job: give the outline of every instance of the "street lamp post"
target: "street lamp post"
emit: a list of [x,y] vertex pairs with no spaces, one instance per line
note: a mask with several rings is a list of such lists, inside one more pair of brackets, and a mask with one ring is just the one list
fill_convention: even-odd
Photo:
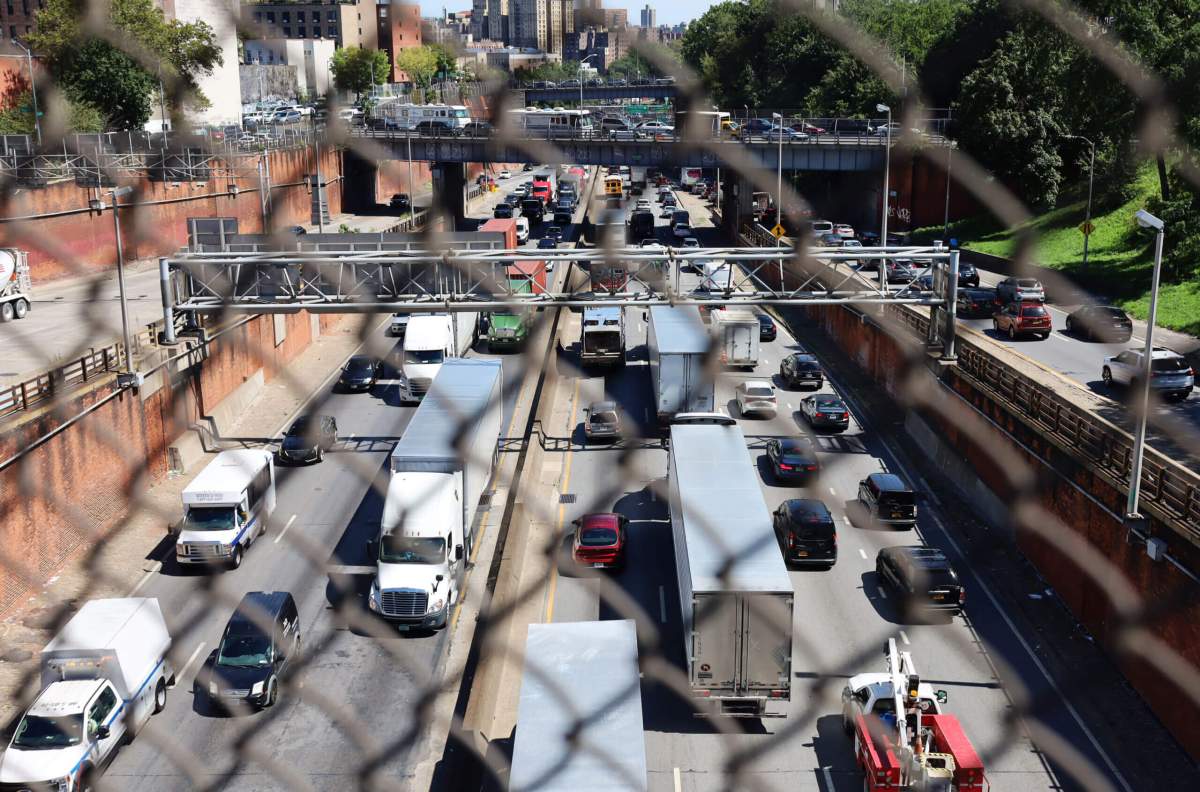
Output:
[[1140,209],[1135,216],[1139,226],[1156,230],[1154,263],[1149,308],[1142,363],[1142,374],[1138,381],[1136,397],[1138,406],[1136,418],[1137,422],[1133,448],[1126,511],[1126,520],[1137,520],[1140,489],[1140,483],[1149,405],[1149,393],[1152,368],[1153,337],[1155,326],[1165,228],[1162,220]]
[[579,87],[579,108],[582,112],[583,106],[583,64],[597,56],[597,52],[587,56],[579,61],[578,75]]
[[1090,146],[1089,169],[1089,185],[1084,227],[1089,229],[1084,235],[1084,240],[1082,264],[1083,273],[1087,273],[1090,235],[1090,222],[1092,206],[1094,175],[1094,165],[1095,145],[1093,141],[1083,135],[1066,135],[1065,138],[1082,140]]
[[[892,114],[890,106],[880,103],[876,107],[878,112],[887,112],[887,117],[885,161],[880,241],[881,247],[887,247],[887,229],[889,202],[890,151],[891,145],[891,130]],[[879,279],[881,286],[881,291],[886,294],[887,290],[887,260],[881,258],[879,266]]]
[[781,223],[782,217],[782,205],[781,182],[782,164],[783,118],[781,114],[773,112],[772,119],[777,122],[777,127],[776,131],[778,139],[777,162],[777,187],[775,195],[776,207],[776,217],[777,225]]
[[948,239],[948,219],[950,196],[952,154],[955,144],[953,141],[947,140],[947,158],[946,179],[943,234],[943,239]]
[[40,116],[36,91],[35,76],[33,69],[31,49],[22,44],[17,38],[13,37],[10,41],[25,52],[29,73],[31,93],[37,143],[40,149],[42,142],[42,134],[40,124]]
[[114,188],[108,192],[112,203],[117,261],[117,273],[121,313],[122,337],[126,372],[133,372],[132,354],[129,329],[127,298],[124,270],[124,262],[122,241],[119,220],[119,198],[133,191],[131,187],[126,186]]

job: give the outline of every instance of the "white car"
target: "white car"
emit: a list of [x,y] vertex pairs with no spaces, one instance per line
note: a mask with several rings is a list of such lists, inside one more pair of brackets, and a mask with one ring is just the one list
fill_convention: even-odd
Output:
[[682,239],[692,237],[694,232],[690,224],[683,222],[674,224],[672,231],[675,237]]
[[510,170],[504,169],[499,172],[499,179],[508,179],[512,177],[512,174]]
[[651,135],[673,135],[675,131],[674,127],[665,123],[656,121],[649,121],[638,125],[635,129]]
[[642,198],[637,200],[635,207],[635,210],[647,209],[648,211],[651,207],[650,199]]
[[[1187,399],[1194,386],[1194,371],[1186,359],[1174,351],[1156,347],[1152,351],[1150,388],[1166,398]],[[1134,386],[1142,375],[1144,358],[1142,350],[1126,350],[1114,356],[1106,357],[1101,374],[1106,385]]]
[[689,248],[700,248],[699,243],[697,238],[693,237],[685,237],[682,243],[682,247],[686,249]]
[[850,225],[844,224],[838,224],[834,226],[833,232],[844,239],[853,239],[855,236],[855,231]]
[[738,385],[735,391],[735,396],[740,414],[744,417],[754,414],[761,414],[765,417],[774,417],[777,411],[776,391],[773,385],[769,382],[761,380],[749,380]]

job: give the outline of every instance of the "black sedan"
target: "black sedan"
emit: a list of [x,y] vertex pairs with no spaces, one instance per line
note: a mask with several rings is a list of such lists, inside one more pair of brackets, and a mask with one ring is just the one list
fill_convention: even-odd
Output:
[[322,415],[307,415],[296,418],[286,433],[276,454],[277,460],[281,463],[297,463],[320,462],[325,452],[331,449],[337,440],[337,424],[334,416]]
[[781,361],[779,375],[785,387],[792,388],[808,385],[814,386],[818,389],[823,386],[824,376],[821,367],[815,356],[808,353],[793,353]]
[[990,319],[995,309],[995,295],[993,290],[977,288],[960,288],[957,293],[956,308],[956,315],[960,318],[977,318]]
[[389,201],[390,208],[402,212],[410,212],[412,208],[410,196],[405,193],[398,193],[392,195]]
[[768,460],[771,464],[775,480],[781,483],[796,482],[803,483],[819,473],[820,463],[812,442],[806,438],[771,439],[766,446]]
[[547,238],[553,239],[557,242],[561,241],[563,234],[562,228],[557,225],[549,225],[544,232],[544,237]]
[[837,559],[837,538],[835,520],[826,505],[821,500],[807,499],[792,499],[784,502],[775,511],[773,517],[774,528],[785,562],[790,565],[816,565],[832,567]]
[[980,285],[980,277],[978,272],[974,265],[969,262],[960,259],[958,275],[958,285],[961,287],[971,287],[978,288]]
[[558,245],[557,241],[551,237],[543,237],[537,240],[537,249],[556,249]]
[[373,357],[363,355],[356,355],[351,357],[343,367],[336,387],[343,392],[356,392],[369,391],[377,382],[382,370],[382,363]]
[[815,429],[823,429],[834,430],[839,432],[844,431],[849,427],[849,412],[842,399],[835,395],[821,394],[817,394],[806,397],[801,403],[801,411],[808,423]]
[[772,318],[768,315],[760,313],[756,315],[760,328],[760,341],[774,341],[777,337],[777,328],[775,323]]
[[514,209],[512,205],[505,203],[500,203],[495,206],[493,212],[493,217],[496,219],[511,219],[514,215]]
[[1122,309],[1111,306],[1094,305],[1080,307],[1067,316],[1066,323],[1067,332],[1090,341],[1098,340],[1106,342],[1127,342],[1133,333],[1132,320]]
[[881,549],[877,555],[876,570],[881,586],[886,585],[900,595],[906,619],[925,610],[960,612],[965,602],[965,590],[944,553],[939,549],[922,546],[898,546]]

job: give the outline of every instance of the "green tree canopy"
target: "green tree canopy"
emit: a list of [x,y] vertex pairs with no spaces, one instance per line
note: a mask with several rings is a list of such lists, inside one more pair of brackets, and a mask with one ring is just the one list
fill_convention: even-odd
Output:
[[424,88],[430,85],[439,68],[439,51],[430,46],[423,46],[403,48],[395,56],[395,64],[397,68],[405,72],[409,80],[415,87]]
[[150,117],[152,101],[160,78],[166,85],[179,85],[182,90],[172,92],[172,109],[181,109],[181,103],[205,107],[208,103],[197,82],[223,60],[211,26],[201,21],[185,23],[167,19],[151,0],[111,0],[107,9],[111,38],[99,38],[83,24],[90,7],[82,0],[49,0],[37,14],[37,28],[29,37],[29,45],[39,53],[60,87],[76,101],[102,110],[108,127],[120,129],[140,128]]
[[331,72],[338,88],[345,91],[353,91],[358,99],[363,92],[369,91],[373,85],[388,83],[389,77],[387,54],[378,50],[368,50],[357,47],[344,47],[335,51],[330,63]]

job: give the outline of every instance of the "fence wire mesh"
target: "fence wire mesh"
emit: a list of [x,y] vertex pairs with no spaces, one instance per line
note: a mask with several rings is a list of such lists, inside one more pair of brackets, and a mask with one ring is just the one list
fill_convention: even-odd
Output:
[[[787,496],[831,503],[841,545],[838,571],[791,575],[792,600],[749,597],[729,640],[752,624],[759,631],[737,664],[753,665],[779,647],[788,655],[784,718],[762,721],[712,716],[712,701],[697,697],[685,654],[700,650],[682,625],[675,567],[684,554],[670,525],[685,510],[696,540],[722,550],[717,576],[728,587],[780,540],[773,532],[748,544],[712,514],[686,508],[666,470],[671,448],[646,399],[652,362],[646,345],[630,342],[624,371],[599,375],[580,366],[579,313],[548,303],[527,314],[529,341],[520,352],[494,356],[478,343],[467,355],[503,360],[504,428],[482,519],[463,563],[448,567],[455,596],[446,628],[403,636],[369,607],[379,527],[389,495],[386,455],[414,413],[394,400],[406,358],[383,324],[395,306],[341,318],[353,351],[384,361],[383,390],[365,409],[277,355],[281,314],[246,318],[227,305],[181,326],[182,348],[139,339],[140,386],[113,380],[52,373],[0,429],[0,561],[7,618],[31,623],[26,600],[44,590],[34,633],[48,641],[88,599],[134,592],[161,600],[171,629],[172,703],[103,769],[97,747],[52,776],[18,779],[10,755],[0,767],[0,789],[323,789],[504,788],[510,773],[512,741],[537,732],[516,721],[517,693],[536,678],[561,718],[561,746],[547,741],[543,768],[524,789],[559,789],[583,767],[619,767],[617,789],[856,789],[861,739],[840,734],[850,676],[883,671],[883,644],[898,635],[929,682],[953,689],[946,711],[958,715],[994,789],[1132,790],[1179,768],[1195,780],[1195,767],[1169,739],[1139,756],[1096,700],[1135,701],[1132,692],[1111,689],[1115,674],[1078,675],[1052,670],[1010,602],[991,559],[1016,537],[1042,561],[1068,559],[1093,613],[1105,612],[1103,645],[1124,668],[1171,681],[1181,708],[1200,710],[1195,640],[1170,619],[1196,610],[1195,580],[1182,551],[1200,524],[1192,459],[1200,456],[1196,429],[1153,401],[1145,416],[1158,443],[1142,479],[1157,534],[1168,538],[1170,574],[1142,589],[1094,532],[1125,532],[1111,504],[1085,492],[1091,486],[1123,492],[1130,472],[1129,416],[1089,419],[1090,449],[1075,460],[1058,446],[1031,447],[1015,421],[955,393],[955,379],[931,375],[927,306],[803,308],[804,292],[847,284],[871,288],[863,269],[834,266],[809,251],[810,200],[784,181],[780,201],[791,245],[733,269],[797,296],[796,304],[766,308],[791,343],[762,348],[777,356],[811,347],[835,374],[855,432],[833,437],[818,432],[787,402],[787,424],[741,420],[747,455],[765,491],[745,512],[765,515]],[[327,124],[236,142],[184,127],[172,138],[82,139],[65,131],[60,88],[39,72],[36,87],[48,108],[41,149],[5,140],[2,175],[6,243],[49,261],[80,284],[79,342],[48,354],[45,335],[0,332],[2,348],[57,361],[84,361],[120,337],[120,322],[93,261],[23,209],[28,193],[71,178],[100,195],[120,184],[133,188],[120,202],[127,248],[163,256],[178,248],[177,231],[153,223],[154,167],[163,181],[259,179],[265,228],[277,250],[295,250],[294,218],[262,179],[263,150],[293,149],[317,172],[314,145],[372,164],[393,159],[389,141],[412,133],[364,135],[331,114]],[[199,431],[205,450],[279,447],[279,436],[226,436],[211,427],[202,368],[239,360],[269,367],[274,388],[302,413],[362,422],[365,434],[340,432],[329,458],[312,470],[277,467],[278,504],[240,572],[185,575],[175,559],[174,533],[146,555],[154,563],[141,581],[111,563],[110,550],[133,521],[178,525],[178,496],[162,497],[172,431]],[[227,719],[204,702],[230,683],[207,658],[246,590],[293,590],[300,605],[298,645],[272,649],[287,659],[261,690],[267,708],[226,701]],[[594,680],[564,679],[526,654],[526,624],[554,620],[556,595],[559,618],[628,619],[636,624],[638,684],[579,696]],[[1176,134],[1177,113],[1157,76],[1068,4],[1022,0],[1016,4],[1068,35],[1141,100],[1143,153],[1193,155]],[[930,132],[921,91],[883,44],[842,16],[793,0],[780,8],[807,19],[906,99],[896,115],[901,132],[884,146],[940,167],[948,140]],[[1079,412],[1095,401],[1035,384],[1036,371],[974,332],[962,352],[963,377],[1020,406],[1064,445],[1082,448]],[[888,598],[885,573],[860,547],[927,544],[947,550],[971,594],[961,618],[931,620],[899,589]],[[896,427],[915,420],[966,439],[973,452],[951,462],[989,477],[1009,524],[986,530],[971,503],[947,484]],[[952,178],[1007,227],[1023,229],[1013,267],[1066,294],[1074,285],[1033,263],[1031,211],[966,152],[957,148]],[[932,485],[918,500],[919,524],[902,542],[844,486],[874,469]],[[529,162],[566,165],[559,140],[539,139],[515,122],[516,92],[500,83],[464,91],[491,120],[495,151],[521,151]],[[616,575],[582,570],[572,552],[573,517],[610,511],[630,516],[628,569]],[[748,148],[733,147],[696,121],[648,143],[701,149],[719,158],[725,183],[774,195],[777,175]],[[588,734],[636,697],[650,777],[629,773],[626,743],[598,744]],[[6,654],[9,732],[42,689],[36,649]],[[607,251],[607,261],[563,264],[550,277],[593,302],[595,270],[627,268],[614,237],[570,240]],[[780,442],[796,440],[820,451],[820,471],[801,486],[781,492],[770,469]],[[654,47],[634,47],[673,78],[679,109],[713,106],[698,76]],[[734,388],[752,378],[726,369],[714,344],[691,395],[713,388],[736,418],[744,418]],[[620,437],[600,452],[584,433],[583,400],[615,402]],[[80,8],[87,29],[155,72],[154,59],[109,26],[103,2]],[[113,401],[128,415],[146,404],[156,374],[158,435],[98,414]],[[1074,506],[1049,508],[1052,474],[1038,457],[1076,469]],[[588,168],[581,201],[590,226],[604,213],[601,169]],[[854,349],[829,340],[844,315],[878,335]],[[491,452],[470,458],[469,432],[481,416],[462,414],[456,447],[467,466],[491,467]],[[351,511],[311,523],[289,499],[346,504]],[[445,227],[427,219],[417,245],[429,253],[450,249]],[[886,704],[867,714],[869,734],[895,735],[897,719]],[[68,600],[56,601],[47,581],[69,567],[81,583]],[[691,634],[729,617],[725,608],[698,601]],[[759,246],[775,239],[750,222],[726,243]],[[455,201],[435,189],[427,218],[451,215]],[[641,307],[625,309],[629,337],[645,330]],[[104,459],[107,470],[66,462],[65,453]],[[873,367],[877,383],[849,373],[855,361]],[[916,566],[911,591],[925,591],[929,573]],[[163,86],[172,104],[187,92],[183,82]],[[1146,714],[1130,711],[1128,722],[1162,728]],[[249,612],[261,632],[272,635],[271,618]],[[1089,514],[1068,527],[1061,518],[1074,507]],[[104,742],[85,724],[82,741]],[[779,388],[779,413],[793,393]]]

